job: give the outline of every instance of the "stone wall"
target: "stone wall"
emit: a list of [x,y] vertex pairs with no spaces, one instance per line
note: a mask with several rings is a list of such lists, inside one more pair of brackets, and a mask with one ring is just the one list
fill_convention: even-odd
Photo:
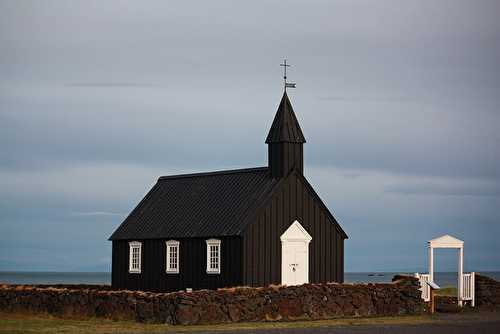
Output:
[[475,278],[475,295],[476,305],[479,307],[485,308],[500,309],[500,282],[493,279],[489,277],[481,275],[476,273]]
[[47,313],[67,317],[103,317],[113,319],[133,319],[139,321],[174,324],[209,324],[248,321],[272,321],[306,319],[320,319],[344,317],[380,316],[422,313],[425,305],[420,297],[418,280],[411,277],[397,277],[396,282],[385,284],[308,284],[290,287],[274,286],[263,288],[239,288],[212,290],[203,290],[191,292],[160,293],[102,290],[86,287],[74,288],[70,286],[56,287],[17,286],[5,285],[0,286],[0,312],[24,312]]

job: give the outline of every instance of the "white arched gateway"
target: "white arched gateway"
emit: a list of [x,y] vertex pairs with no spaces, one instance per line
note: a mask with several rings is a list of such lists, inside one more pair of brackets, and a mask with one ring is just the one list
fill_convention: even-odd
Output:
[[463,301],[471,300],[471,306],[475,305],[474,290],[475,281],[474,278],[474,272],[463,274],[463,248],[464,243],[463,241],[449,235],[445,235],[428,241],[428,260],[429,270],[428,274],[415,274],[420,280],[422,292],[422,298],[426,301],[430,301],[430,288],[427,282],[434,282],[434,249],[439,248],[449,248],[458,249],[458,287],[457,291],[458,303],[462,307]]

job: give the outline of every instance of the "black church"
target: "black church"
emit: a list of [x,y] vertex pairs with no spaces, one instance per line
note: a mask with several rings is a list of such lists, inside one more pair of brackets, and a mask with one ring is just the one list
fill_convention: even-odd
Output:
[[166,292],[187,289],[212,289],[235,286],[265,286],[271,284],[295,285],[310,282],[344,282],[344,242],[346,234],[303,174],[303,146],[306,142],[285,90],[266,140],[268,147],[268,166],[264,167],[169,176],[161,176],[153,187],[112,235],[112,287],[122,289]]

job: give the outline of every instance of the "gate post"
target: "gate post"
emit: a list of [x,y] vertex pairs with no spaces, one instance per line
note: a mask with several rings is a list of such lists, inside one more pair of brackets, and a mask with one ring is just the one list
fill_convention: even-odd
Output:
[[464,295],[463,286],[463,247],[459,247],[459,262],[458,281],[458,305],[461,306],[463,305],[463,299]]
[[471,293],[472,297],[471,304],[472,307],[475,307],[475,272],[471,272]]

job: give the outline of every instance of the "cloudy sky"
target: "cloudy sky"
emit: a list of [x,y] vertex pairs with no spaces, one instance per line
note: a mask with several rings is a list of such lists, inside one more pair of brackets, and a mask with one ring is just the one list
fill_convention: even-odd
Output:
[[[282,93],[281,60],[286,57],[292,65],[289,77],[298,87],[289,94],[307,140],[305,148],[305,174],[351,238],[346,242],[346,271],[425,270],[427,239],[448,233],[465,240],[465,270],[500,270],[500,61],[500,1],[411,0],[311,1],[178,1],[0,1],[0,270],[110,271],[111,254],[109,236],[160,175],[267,165],[267,149],[264,142]],[[441,251],[436,270],[456,270],[455,254]]]

